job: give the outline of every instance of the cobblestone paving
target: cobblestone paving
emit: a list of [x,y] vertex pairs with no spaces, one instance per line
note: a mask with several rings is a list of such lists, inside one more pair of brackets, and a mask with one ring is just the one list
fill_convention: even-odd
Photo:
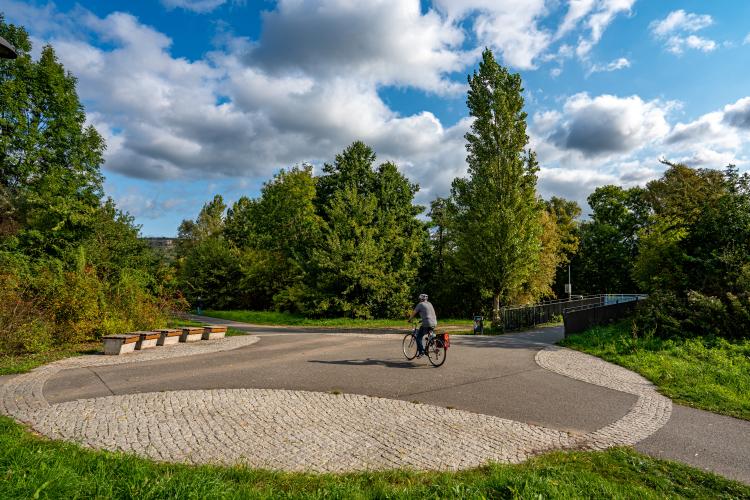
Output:
[[[638,401],[625,417],[597,431],[584,436],[486,415],[389,399],[357,395],[339,395],[300,391],[253,389],[196,390],[131,394],[73,401],[50,405],[41,394],[46,380],[60,370],[144,361],[236,349],[258,341],[258,337],[241,336],[167,347],[117,357],[87,356],[65,359],[15,377],[0,386],[0,412],[14,417],[50,438],[72,440],[90,448],[126,451],[157,460],[193,463],[245,464],[253,467],[330,472],[402,468],[457,469],[473,467],[491,461],[517,463],[537,454],[554,449],[581,448],[600,449],[615,445],[635,443],[654,432],[669,419],[671,401],[657,394],[651,385],[636,374],[584,354],[556,347],[540,350],[535,359],[540,366],[569,377],[638,395]],[[365,335],[370,340],[396,340],[402,335]]]
[[639,398],[635,404],[625,416],[613,423],[587,435],[584,441],[589,449],[604,449],[612,446],[633,445],[651,435],[665,425],[670,418],[672,407],[671,400],[658,393],[652,383],[636,373],[593,356],[558,346],[548,346],[537,353],[535,360],[541,367],[562,375],[596,385],[635,395]]
[[89,447],[132,452],[158,460],[198,463],[241,463],[262,468],[332,472],[369,469],[418,468],[457,469],[478,466],[488,461],[519,462],[537,452],[569,446],[572,438],[566,433],[491,416],[382,398],[297,391],[249,389],[199,390],[123,395],[61,403],[36,414],[34,428],[49,437],[76,441]]

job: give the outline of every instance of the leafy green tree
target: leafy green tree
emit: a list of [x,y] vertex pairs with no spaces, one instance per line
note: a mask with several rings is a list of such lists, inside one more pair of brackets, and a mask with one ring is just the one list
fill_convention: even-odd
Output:
[[727,293],[743,293],[750,290],[743,285],[750,267],[750,203],[747,175],[739,175],[735,167],[730,166],[723,172],[711,169],[693,169],[684,165],[668,163],[669,167],[662,177],[647,184],[646,198],[653,210],[648,224],[640,233],[641,250],[635,265],[634,276],[647,291],[668,290],[681,295],[692,289],[710,296],[721,296]]
[[750,331],[750,176],[740,173],[731,165],[723,172],[711,169],[692,169],[684,165],[667,163],[669,167],[663,176],[647,185],[646,197],[652,209],[648,225],[639,232],[640,248],[633,275],[650,296],[637,318],[641,329],[662,336],[708,335],[742,338]]
[[320,239],[321,220],[315,208],[316,182],[310,165],[280,171],[271,181],[264,184],[259,198],[254,200],[244,197],[237,201],[228,212],[225,225],[225,235],[242,249],[252,249],[255,259],[264,262],[264,267],[252,266],[244,280],[244,289],[256,289],[256,296],[264,296],[265,307],[275,306],[283,310],[299,311],[302,306],[299,302],[299,290],[305,275],[305,266],[310,259],[312,250]]
[[374,169],[375,155],[371,148],[360,142],[355,142],[336,157],[335,162],[324,167],[325,175],[318,179],[317,192],[317,204],[323,223],[321,244],[315,249],[307,277],[308,288],[311,292],[311,308],[321,314],[344,314],[356,317],[399,316],[408,307],[420,264],[419,260],[426,235],[424,225],[416,217],[423,209],[413,204],[413,197],[419,187],[409,182],[393,163],[385,163]]
[[228,244],[222,235],[213,235],[196,242],[184,259],[181,270],[184,293],[190,303],[195,304],[200,300],[206,308],[222,309],[242,307],[243,301],[239,286],[243,279],[241,252],[233,246]]
[[569,271],[568,267],[574,257],[578,253],[580,242],[580,229],[578,220],[582,212],[577,202],[554,196],[546,203],[547,210],[555,221],[555,229],[559,239],[558,254],[558,262],[552,291],[556,297],[565,297],[565,286],[568,282],[569,276]]
[[496,62],[491,50],[485,49],[478,70],[468,78],[469,88],[467,103],[470,114],[474,119],[470,132],[466,133],[468,155],[467,160],[469,177],[454,180],[452,187],[452,230],[456,240],[458,259],[462,264],[467,275],[483,295],[493,297],[493,320],[498,321],[501,304],[507,303],[522,290],[537,268],[541,250],[541,228],[540,212],[542,208],[535,191],[537,166],[535,154],[527,149],[526,114],[523,110],[522,84],[520,75],[510,73]]
[[649,215],[649,208],[645,198],[645,189],[638,187],[627,189],[612,185],[598,187],[588,198],[588,202],[592,209],[591,219],[580,225],[580,247],[578,255],[573,260],[571,265],[575,281],[584,293],[631,293],[639,289],[631,276],[638,252],[639,244],[639,232],[647,223]]
[[195,221],[187,219],[182,221],[178,229],[177,255],[181,258],[186,257],[196,245],[212,236],[217,236],[222,234],[224,227],[224,214],[226,207],[222,196],[217,194],[211,201],[204,204]]
[[53,48],[48,45],[43,48],[37,61],[32,60],[30,39],[23,28],[7,24],[0,16],[0,35],[17,47],[20,56],[15,61],[0,60],[0,189],[6,204],[12,204],[12,210],[6,211],[1,225],[14,228],[11,235],[7,233],[3,243],[6,248],[15,246],[38,256],[45,254],[61,256],[91,234],[91,219],[96,217],[102,194],[102,180],[100,166],[103,161],[104,141],[92,126],[85,127],[85,114],[76,92],[76,80],[58,61]]
[[0,60],[0,352],[39,352],[53,345],[97,338],[103,334],[163,326],[167,309],[174,304],[154,274],[158,272],[152,252],[138,237],[139,229],[128,214],[119,211],[111,200],[103,200],[101,165],[103,161],[104,141],[94,128],[85,126],[85,114],[76,92],[76,80],[59,62],[51,45],[43,47],[37,60],[32,60],[29,36],[23,28],[6,23],[0,14],[0,35],[18,48],[19,58],[12,61]]

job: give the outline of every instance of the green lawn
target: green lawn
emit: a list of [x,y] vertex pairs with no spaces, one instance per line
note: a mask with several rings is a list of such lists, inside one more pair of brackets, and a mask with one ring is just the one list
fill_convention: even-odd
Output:
[[[404,319],[380,319],[368,320],[345,318],[317,319],[310,319],[300,315],[269,311],[249,311],[245,310],[231,311],[203,310],[202,314],[212,317],[247,323],[263,325],[306,326],[315,327],[335,327],[358,328],[387,328],[394,327],[407,329],[407,324]],[[460,326],[469,326],[473,324],[472,319],[442,319],[437,319],[441,326],[455,325]]]
[[38,353],[12,354],[0,353],[0,375],[5,375],[28,372],[35,367],[65,358],[85,354],[92,354],[101,351],[101,342],[89,342],[57,347]]
[[749,487],[684,465],[653,459],[624,448],[595,453],[581,452],[547,454],[520,465],[494,465],[457,473],[422,473],[399,471],[325,475],[274,472],[237,467],[193,466],[157,463],[130,455],[86,450],[74,444],[45,440],[29,433],[6,417],[0,417],[0,498],[193,498],[197,499],[220,498],[621,498],[658,499],[670,497],[715,498],[749,498]]
[[[14,354],[0,353],[0,376],[5,375],[21,373],[25,373],[39,366],[69,357],[87,354],[94,354],[102,351],[102,342],[94,341],[77,344],[73,344],[55,347],[40,353],[34,353]],[[167,327],[174,328],[185,326],[201,326],[205,323],[180,319],[172,319],[167,322]],[[233,328],[228,328],[227,336],[241,335],[245,335],[246,333]]]
[[731,343],[723,339],[689,339],[667,340],[641,336],[634,338],[629,320],[612,325],[596,327],[578,335],[573,335],[562,341],[562,345],[589,353],[638,372],[658,386],[662,393],[679,403],[744,419],[750,420],[750,340]]

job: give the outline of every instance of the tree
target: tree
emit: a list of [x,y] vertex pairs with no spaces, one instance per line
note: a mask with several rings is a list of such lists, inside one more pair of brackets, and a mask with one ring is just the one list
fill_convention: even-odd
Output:
[[474,121],[466,137],[468,154],[467,158],[469,178],[457,178],[452,185],[452,230],[456,240],[458,257],[466,274],[481,292],[493,298],[493,321],[498,322],[501,304],[507,303],[523,289],[538,266],[541,249],[540,235],[542,230],[540,215],[542,207],[535,192],[537,165],[535,154],[527,149],[526,114],[523,110],[522,84],[520,75],[510,73],[496,62],[491,51],[485,49],[478,70],[468,78],[469,86],[467,104]]
[[612,185],[598,187],[588,198],[588,202],[592,209],[591,220],[581,224],[580,249],[578,254],[571,264],[584,293],[631,293],[636,290],[637,286],[632,277],[632,271],[639,249],[639,232],[648,222],[649,207],[645,199],[645,189],[638,187],[627,189]]
[[256,297],[265,297],[254,302],[286,310],[298,311],[303,307],[298,296],[305,274],[305,267],[310,259],[312,250],[320,240],[321,220],[314,203],[316,195],[316,181],[310,165],[280,171],[272,180],[264,184],[259,199],[240,198],[227,213],[224,232],[229,240],[245,251],[251,250],[254,261],[264,263],[263,267],[254,266],[246,267],[246,274],[243,288],[256,290]]
[[634,277],[647,291],[668,290],[682,297],[689,289],[711,296],[721,296],[727,293],[743,293],[750,290],[742,285],[750,270],[750,201],[747,175],[739,175],[735,167],[730,166],[723,172],[711,169],[693,169],[684,165],[665,162],[669,167],[661,178],[648,183],[645,196],[652,210],[648,225],[640,231],[641,248],[634,269]]
[[311,292],[311,308],[321,314],[339,313],[358,317],[399,316],[408,305],[419,267],[421,248],[426,236],[424,226],[416,217],[423,209],[413,204],[413,198],[419,187],[409,182],[398,170],[397,165],[387,162],[374,169],[375,155],[370,147],[361,142],[355,142],[336,157],[334,163],[324,166],[325,175],[318,179],[316,203],[323,222],[321,244],[315,248],[307,274],[308,288]]
[[4,247],[14,246],[38,256],[46,254],[61,255],[73,248],[91,234],[91,219],[96,217],[102,195],[102,176],[100,171],[105,145],[103,139],[92,126],[85,127],[85,114],[76,92],[76,79],[59,64],[52,46],[44,46],[37,61],[32,60],[30,39],[23,28],[6,24],[0,15],[0,35],[18,48],[19,57],[15,61],[0,60],[0,193],[11,210],[4,211],[0,225],[11,229],[11,240],[4,238]]
[[218,236],[223,232],[224,226],[224,213],[226,206],[221,195],[216,194],[210,202],[204,204],[195,221],[191,220],[183,220],[178,228],[177,257],[185,257],[196,245],[212,236]]
[[578,220],[582,211],[577,202],[553,196],[546,204],[546,209],[555,221],[555,230],[559,239],[558,252],[558,261],[552,290],[555,296],[562,297],[565,293],[565,286],[569,279],[569,266],[572,260],[579,250],[580,240],[580,229]]

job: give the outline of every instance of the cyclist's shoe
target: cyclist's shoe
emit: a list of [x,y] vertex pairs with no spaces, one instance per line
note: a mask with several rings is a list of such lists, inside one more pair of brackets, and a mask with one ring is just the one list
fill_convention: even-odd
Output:
[[416,358],[421,358],[424,354],[425,353],[417,353]]

